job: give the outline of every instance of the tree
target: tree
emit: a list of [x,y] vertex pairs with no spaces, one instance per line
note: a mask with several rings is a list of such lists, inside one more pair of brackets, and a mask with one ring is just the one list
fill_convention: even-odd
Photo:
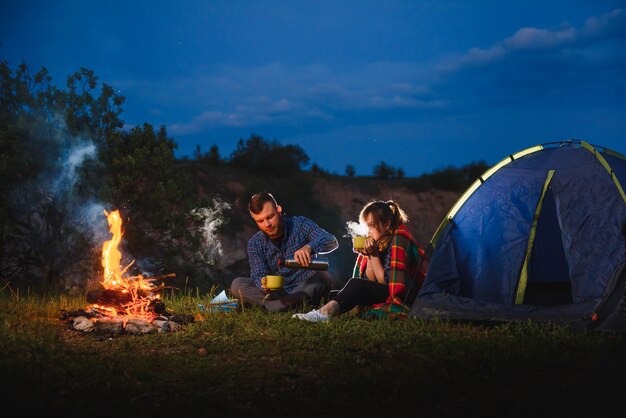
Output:
[[262,170],[264,161],[271,155],[271,144],[260,136],[253,134],[247,140],[239,139],[236,148],[230,156],[230,162],[233,166],[255,170]]
[[443,169],[435,170],[432,173],[424,174],[417,178],[414,184],[417,190],[439,189],[444,190],[448,190],[458,192],[464,191],[468,187],[490,167],[483,161],[477,161],[458,168],[450,166]]
[[388,179],[393,178],[396,174],[395,168],[381,160],[373,169],[373,176],[383,179]]
[[213,144],[210,148],[208,152],[202,153],[200,145],[196,145],[193,155],[195,161],[207,162],[209,164],[213,165],[217,165],[222,162],[217,145]]
[[100,195],[101,200],[109,202],[121,209],[122,215],[132,220],[126,227],[126,236],[133,252],[137,254],[150,252],[165,260],[173,253],[173,241],[186,236],[187,220],[187,212],[193,205],[193,192],[188,188],[191,183],[177,166],[174,154],[176,143],[168,137],[165,126],[161,126],[156,132],[150,124],[145,123],[142,127],[136,127],[127,132],[119,131],[109,137],[99,152],[99,158],[106,168],[104,175],[105,180]]
[[220,157],[218,146],[214,144],[214,145],[211,146],[209,151],[207,155],[207,160],[209,164],[216,165],[220,164],[222,162],[221,155]]
[[284,146],[275,140],[269,141],[255,134],[251,134],[250,138],[246,140],[240,139],[236,148],[230,156],[230,164],[236,167],[244,168],[251,171],[259,172],[271,175],[287,175],[302,171],[302,168],[309,163],[309,157],[299,145],[288,145]]
[[322,168],[316,163],[313,163],[310,170],[313,175],[319,176],[328,175],[328,172]]
[[431,187],[444,190],[463,191],[490,167],[483,161],[478,161],[480,162],[471,163],[460,168],[450,166],[443,169],[434,171],[430,177],[431,181]]
[[381,160],[373,169],[373,176],[383,179],[398,178],[404,178],[405,174],[404,170],[400,167],[396,168],[388,164]]
[[346,176],[350,177],[354,177],[356,173],[354,166],[350,164],[348,164],[345,169]]
[[98,85],[98,80],[92,70],[81,67],[79,71],[69,76],[67,80],[68,89],[64,106],[66,113],[65,118],[71,137],[85,135],[99,143],[104,141],[106,137],[122,127],[124,122],[119,118],[122,112],[122,107],[125,98],[114,93],[114,89],[106,84],[102,84],[99,97],[92,96]]
[[195,149],[193,155],[195,161],[201,161],[203,158],[203,156],[201,152],[201,148],[199,144],[197,144]]
[[[123,125],[119,117],[123,100],[106,85],[101,88],[99,96],[94,96],[98,81],[91,71],[84,69],[68,78],[68,91],[54,87],[46,69],[42,68],[33,77],[27,65],[22,62],[14,72],[4,61],[0,67],[0,148],[2,152],[0,171],[2,178],[0,212],[0,272],[14,284],[39,285],[47,289],[55,289],[65,285],[83,265],[93,266],[92,247],[88,244],[91,237],[91,226],[84,219],[80,211],[87,200],[75,191],[79,188],[76,179],[79,168],[72,163],[67,165],[69,153],[83,146],[88,140],[101,141],[110,133]],[[83,280],[88,277],[83,267]],[[86,186],[80,190],[91,190]]]

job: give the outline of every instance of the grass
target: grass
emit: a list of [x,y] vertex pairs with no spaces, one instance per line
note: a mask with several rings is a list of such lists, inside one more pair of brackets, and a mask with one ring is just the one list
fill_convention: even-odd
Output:
[[491,416],[495,417],[562,416],[568,415],[621,416],[623,384],[625,380],[626,346],[623,333],[575,333],[560,327],[524,323],[487,326],[411,319],[367,321],[346,314],[326,324],[310,324],[292,319],[288,313],[270,314],[254,308],[236,312],[205,313],[198,310],[197,303],[207,304],[212,295],[169,295],[163,300],[173,312],[197,314],[199,319],[175,333],[106,338],[74,331],[60,317],[61,310],[85,308],[88,304],[83,297],[0,294],[0,372],[4,407],[16,412],[68,416],[226,416],[284,416],[295,417],[395,415],[406,411],[417,417]]

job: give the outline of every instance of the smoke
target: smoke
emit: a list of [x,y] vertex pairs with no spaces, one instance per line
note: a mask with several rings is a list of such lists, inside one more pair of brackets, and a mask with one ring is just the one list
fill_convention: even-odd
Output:
[[91,140],[82,140],[69,147],[55,163],[55,169],[56,175],[43,181],[48,184],[47,189],[54,199],[60,204],[64,204],[71,214],[69,222],[81,226],[81,229],[90,233],[92,242],[99,244],[110,239],[105,213],[105,204],[83,199],[75,194],[75,187],[80,178],[79,169],[87,159],[93,159],[96,155],[96,146]]
[[79,196],[77,192],[76,185],[81,181],[80,168],[87,160],[96,158],[97,147],[91,140],[73,137],[71,140],[67,140],[67,133],[65,129],[61,129],[56,142],[61,146],[63,134],[65,134],[66,141],[73,144],[59,151],[60,157],[53,161],[48,161],[49,167],[48,173],[41,176],[36,187],[48,195],[47,199],[55,202],[59,209],[67,213],[66,223],[87,236],[94,249],[98,247],[111,238],[105,213],[105,209],[111,205]]
[[76,211],[76,217],[83,226],[91,231],[92,242],[101,244],[111,239],[111,235],[108,229],[108,224],[104,212],[106,208],[103,204],[95,202],[88,202],[79,206]]
[[53,180],[51,190],[57,196],[65,192],[71,192],[78,179],[77,170],[84,162],[88,158],[92,158],[95,156],[96,148],[92,142],[86,140],[86,142],[75,145],[70,148],[60,160],[58,164],[60,174],[55,178]]
[[134,269],[139,271],[139,273],[144,277],[153,277],[159,275],[163,264],[159,261],[151,257],[145,257],[140,260],[136,260],[133,264]]
[[222,245],[218,238],[218,228],[226,222],[225,212],[231,208],[231,205],[218,198],[214,198],[212,207],[206,207],[196,208],[190,211],[192,218],[198,222],[199,226],[197,230],[201,238],[201,246],[195,255],[202,261],[211,265],[215,265],[222,255]]
[[346,230],[347,232],[345,236],[346,237],[352,238],[356,236],[367,236],[368,232],[368,228],[366,224],[354,222],[349,220],[346,224]]

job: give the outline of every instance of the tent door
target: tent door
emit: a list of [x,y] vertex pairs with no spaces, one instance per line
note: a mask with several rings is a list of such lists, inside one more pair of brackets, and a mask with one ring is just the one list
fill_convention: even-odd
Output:
[[516,302],[528,305],[555,306],[573,303],[569,270],[568,265],[563,247],[562,234],[559,222],[555,198],[550,183],[555,171],[550,171],[547,175],[542,196],[538,204],[530,236],[527,255],[524,266],[520,275],[520,282]]

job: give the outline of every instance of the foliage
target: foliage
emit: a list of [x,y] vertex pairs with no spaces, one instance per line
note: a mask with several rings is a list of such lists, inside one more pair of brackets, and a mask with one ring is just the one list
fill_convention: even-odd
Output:
[[260,136],[252,133],[247,140],[240,139],[236,148],[231,155],[229,161],[233,166],[246,169],[251,171],[275,176],[288,175],[299,172],[309,163],[309,157],[299,145],[282,145],[276,140],[269,141]]
[[219,153],[219,149],[218,149],[217,145],[213,144],[210,148],[209,152],[207,153],[206,158],[207,162],[210,164],[216,165],[222,162],[222,159]]
[[63,93],[66,98],[63,107],[65,114],[65,119],[71,137],[82,135],[93,139],[98,143],[102,142],[110,135],[123,126],[123,122],[120,118],[122,111],[121,106],[126,99],[122,96],[115,94],[112,87],[103,83],[98,98],[91,95],[98,88],[98,80],[92,70],[81,67],[79,71],[69,76],[67,80],[68,91]]
[[325,170],[318,165],[317,163],[313,163],[310,171],[314,176],[326,176],[330,173],[326,170]]
[[396,168],[388,164],[381,160],[373,169],[373,176],[382,179],[403,178],[405,174],[403,168]]
[[208,152],[202,154],[200,145],[197,145],[194,154],[194,158],[196,161],[205,162],[211,165],[218,165],[224,162],[220,155],[218,146],[214,144],[210,147]]
[[112,203],[113,208],[120,208],[123,216],[132,221],[125,224],[125,234],[130,251],[136,255],[161,257],[163,263],[170,261],[175,254],[167,254],[175,249],[182,251],[191,238],[187,233],[188,219],[186,215],[196,202],[190,187],[190,181],[178,167],[173,152],[177,145],[168,137],[164,125],[156,132],[150,124],[145,124],[141,127],[136,127],[127,132],[119,131],[109,136],[99,151],[99,159],[105,167],[104,180],[100,194],[100,200]]
[[434,189],[447,190],[460,192],[466,189],[486,171],[490,167],[483,161],[477,161],[458,168],[450,166],[440,170],[436,170],[431,173],[420,176],[416,182],[420,190]]

